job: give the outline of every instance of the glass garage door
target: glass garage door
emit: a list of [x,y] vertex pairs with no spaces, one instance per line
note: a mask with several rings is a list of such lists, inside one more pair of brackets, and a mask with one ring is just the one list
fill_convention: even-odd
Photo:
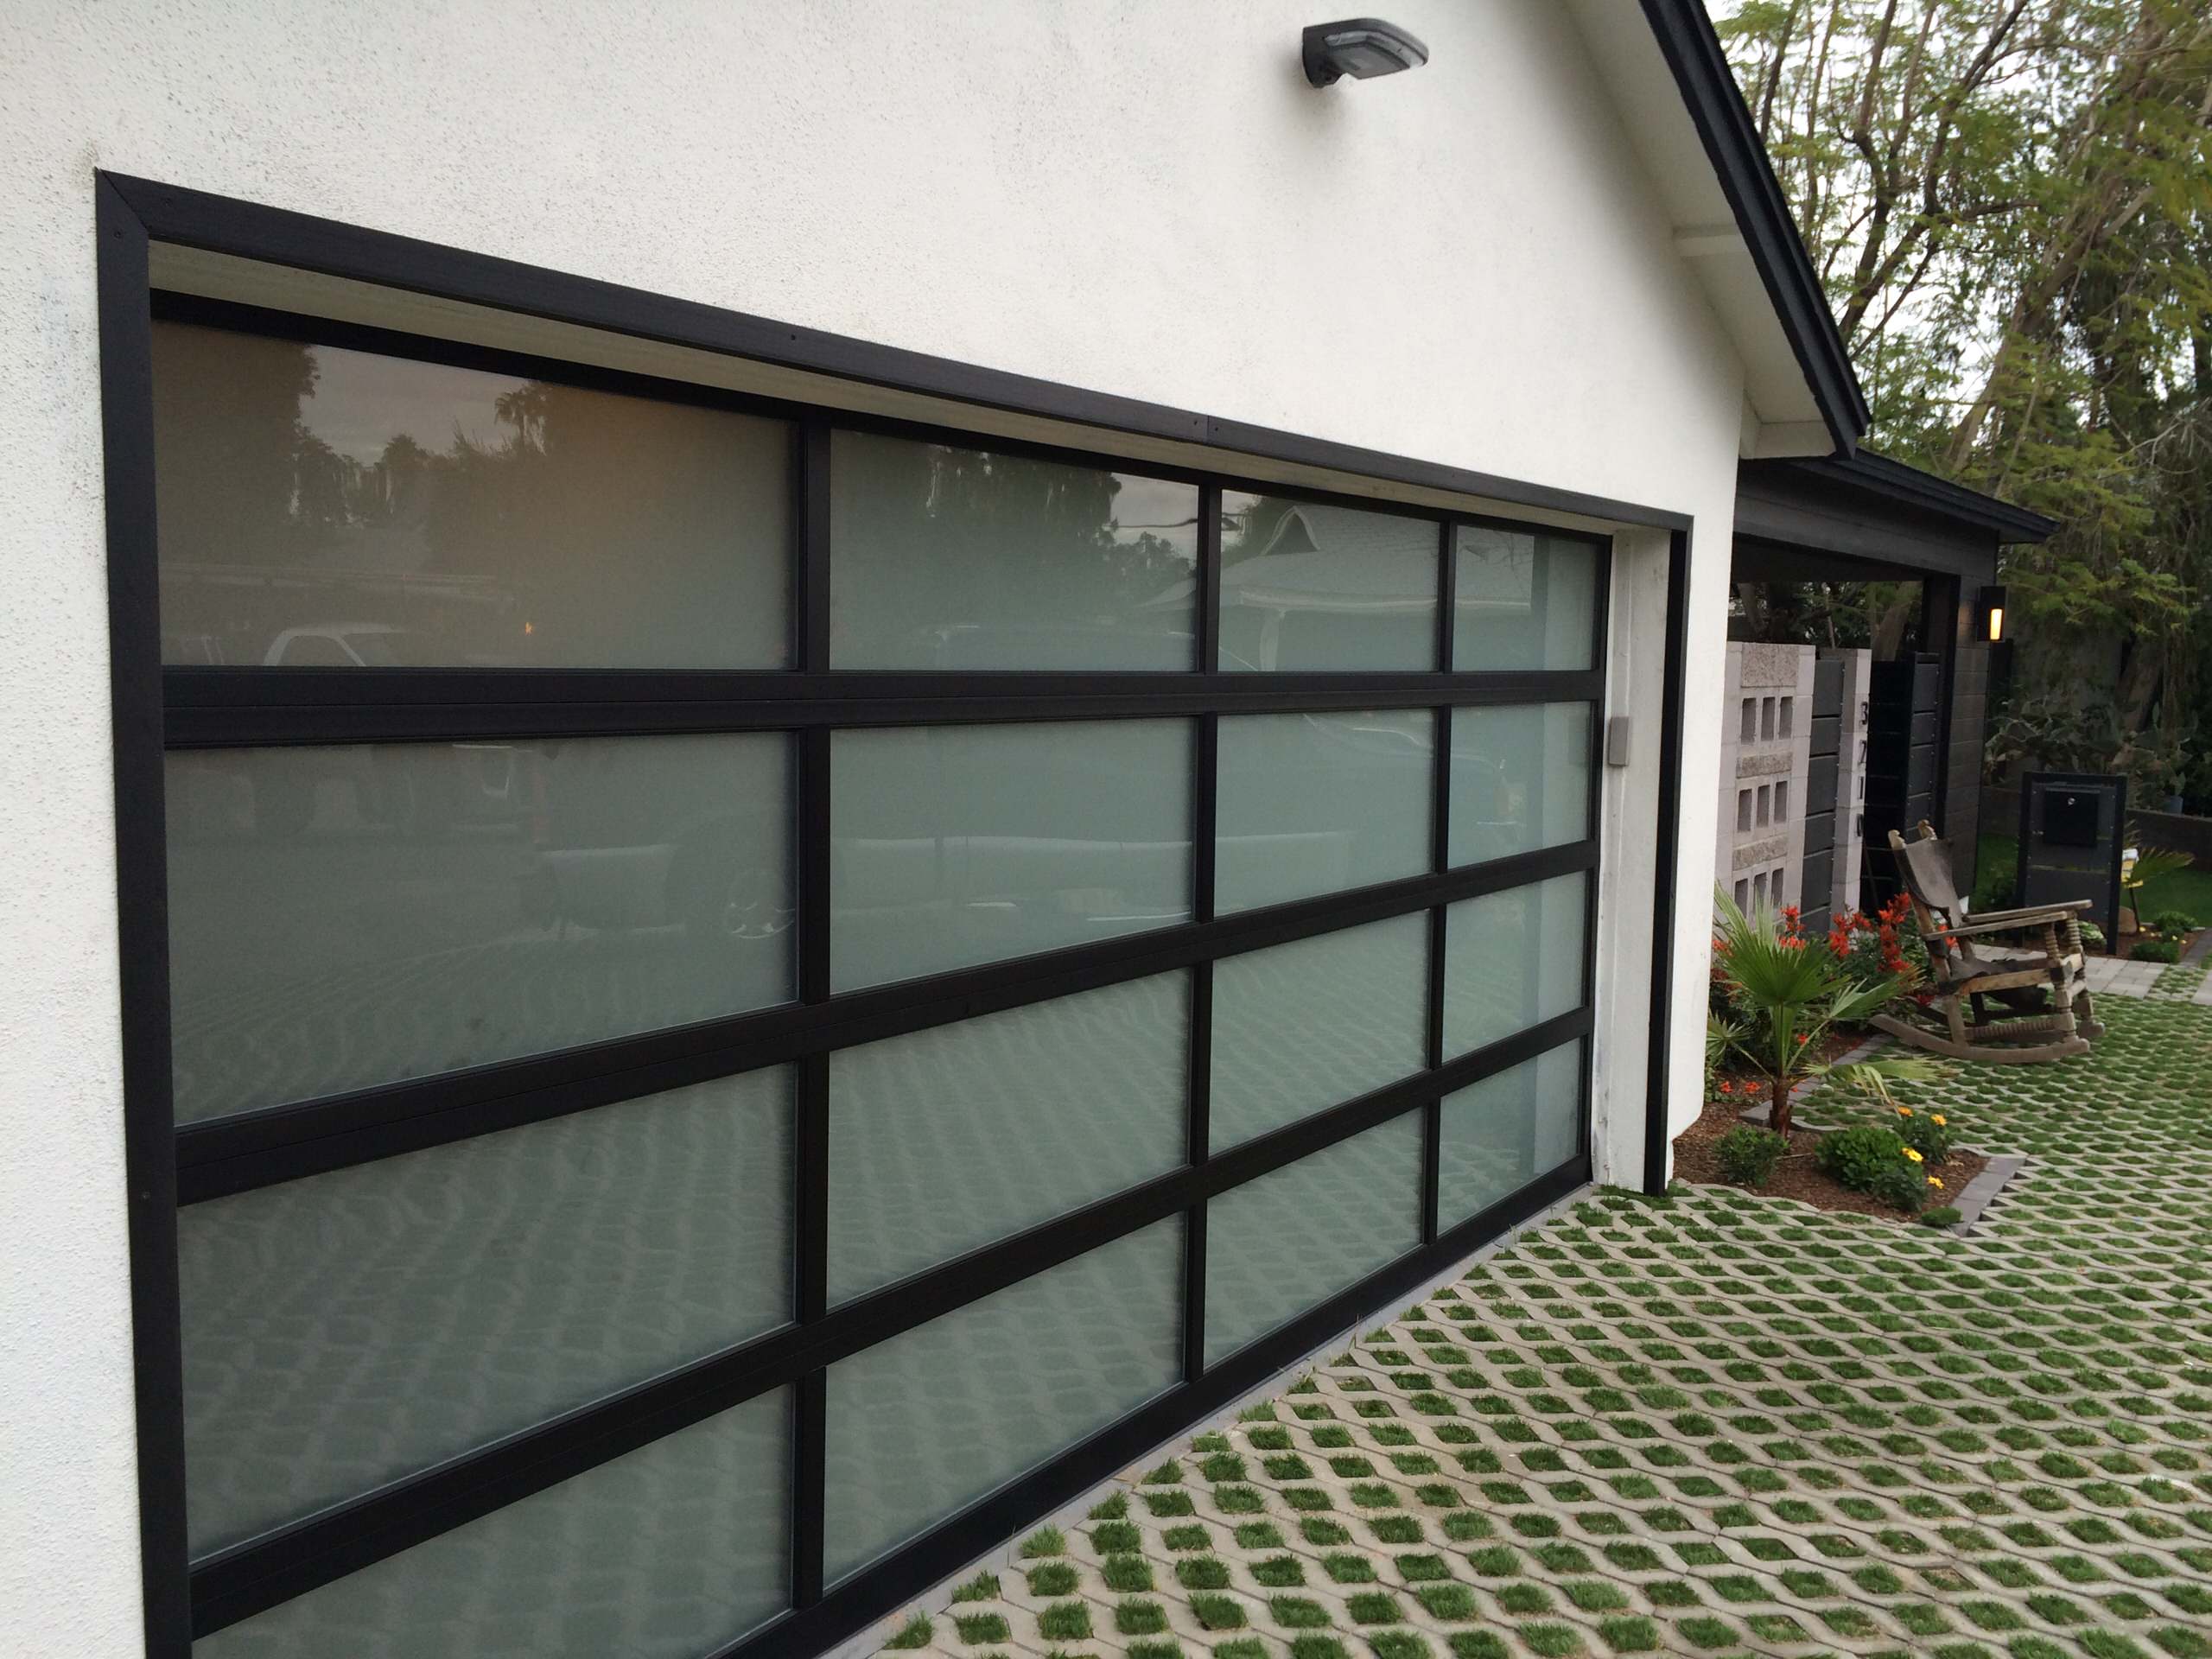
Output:
[[1377,503],[1308,497],[168,296],[156,296],[154,389],[167,743],[167,882],[186,1494],[196,1650],[203,1655],[721,1654],[770,1638],[823,1644],[1288,1361],[1352,1312],[1585,1176],[1605,544],[1587,537]]

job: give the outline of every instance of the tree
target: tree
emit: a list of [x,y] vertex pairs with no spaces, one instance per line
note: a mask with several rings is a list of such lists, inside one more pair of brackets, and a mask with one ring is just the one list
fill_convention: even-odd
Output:
[[2201,711],[2212,646],[2205,597],[2212,589],[2212,14],[2193,0],[1716,0],[1720,29],[1870,398],[1872,448],[2050,514],[2063,527],[2043,548],[2013,550],[2005,571],[2014,611],[2030,624],[2016,669],[2014,712],[2067,709],[2075,745],[2101,717],[2080,719],[2084,691],[2112,716],[2107,761],[2167,788],[2182,780],[2174,758],[2212,734]]

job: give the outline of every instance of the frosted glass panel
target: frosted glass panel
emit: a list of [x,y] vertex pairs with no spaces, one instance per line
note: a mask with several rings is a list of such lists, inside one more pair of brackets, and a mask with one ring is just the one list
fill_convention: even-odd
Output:
[[215,1549],[772,1328],[791,1317],[791,1081],[779,1067],[677,1090],[182,1208],[178,1215],[190,1541],[196,1554]]
[[1176,1383],[1180,1375],[1182,1222],[1170,1217],[830,1366],[827,1381],[826,1578],[834,1581],[1129,1412]]
[[1453,665],[1456,672],[1505,670],[1582,670],[1592,667],[1599,551],[1590,542],[1484,526],[1460,526],[1457,533]]
[[1195,666],[1195,565],[1198,495],[1196,485],[1019,456],[840,429],[832,435],[832,665],[849,669],[1129,669],[1188,671]]
[[1185,921],[1191,917],[1190,723],[1155,720],[843,731],[832,737],[832,976],[838,990],[942,971]]
[[465,1655],[530,1659],[553,1655],[624,1655],[626,1659],[693,1659],[743,1635],[787,1605],[791,1403],[785,1389],[741,1404],[194,1643],[194,1659],[300,1659],[300,1655],[388,1659]]
[[157,321],[152,335],[163,661],[168,663],[369,667],[465,665],[776,668],[788,663],[791,437],[788,424],[702,406],[195,326]]
[[1457,1225],[1575,1156],[1579,1135],[1584,1045],[1575,1040],[1445,1096],[1442,1103],[1439,1192],[1440,1228]]
[[833,1052],[830,1059],[830,1297],[834,1303],[1162,1173],[1185,1161],[1191,978],[1177,971]]
[[728,1014],[791,996],[788,740],[780,735],[716,735],[177,752],[167,757],[168,893],[176,1117],[191,1121]]
[[1461,707],[1452,710],[1449,834],[1450,861],[1454,867],[1584,839],[1589,833],[1591,707],[1580,703]]
[[1584,971],[1586,874],[1579,872],[1447,906],[1444,1007],[1444,1052],[1447,1059],[1580,1006]]
[[1210,1200],[1207,1211],[1205,1351],[1209,1365],[1217,1362],[1418,1246],[1421,1241],[1421,1113],[1416,1109]]
[[1282,497],[1228,491],[1222,494],[1221,667],[1230,670],[1287,671],[1427,670],[1435,669],[1440,531],[1434,522]]
[[1211,1149],[1217,1151],[1423,1069],[1425,1063],[1428,917],[1422,912],[1223,959],[1214,966],[1209,1123]]
[[1223,913],[1423,874],[1429,870],[1434,717],[1427,709],[1351,713],[1238,715],[1219,720],[1217,813],[1217,909]]

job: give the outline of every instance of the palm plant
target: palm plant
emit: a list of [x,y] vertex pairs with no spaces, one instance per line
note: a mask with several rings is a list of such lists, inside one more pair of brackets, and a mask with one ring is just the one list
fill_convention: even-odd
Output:
[[1891,1081],[1927,1080],[1942,1075],[1939,1068],[1923,1059],[1898,1057],[1838,1065],[1819,1057],[1821,1040],[1838,1025],[1859,1022],[1913,985],[1917,975],[1910,969],[1865,987],[1853,982],[1823,942],[1808,940],[1763,909],[1756,918],[1747,917],[1724,888],[1716,887],[1716,965],[1727,987],[1730,1014],[1709,1018],[1708,1050],[1732,1058],[1758,1076],[1770,1096],[1770,1128],[1786,1135],[1792,1127],[1792,1090],[1807,1079],[1821,1077],[1893,1105],[1888,1085]]

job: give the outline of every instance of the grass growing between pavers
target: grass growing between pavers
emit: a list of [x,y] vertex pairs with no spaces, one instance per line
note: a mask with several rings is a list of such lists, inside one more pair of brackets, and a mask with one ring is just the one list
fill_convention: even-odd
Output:
[[[1078,1525],[1031,1535],[1017,1574],[978,1576],[948,1617],[911,1620],[893,1645],[971,1656],[987,1642],[1036,1655],[1236,1659],[1611,1659],[1621,1655],[1853,1654],[1866,1659],[2212,1659],[2212,1009],[2105,999],[2108,1034],[2091,1057],[2055,1066],[1973,1067],[1900,1097],[1946,1112],[1967,1145],[2029,1155],[2033,1165],[1969,1239],[1715,1188],[1679,1188],[1662,1200],[1605,1192],[1533,1233],[1192,1451],[1133,1477]],[[1867,1115],[1857,1102],[1821,1096],[1801,1109],[1816,1123]]]

